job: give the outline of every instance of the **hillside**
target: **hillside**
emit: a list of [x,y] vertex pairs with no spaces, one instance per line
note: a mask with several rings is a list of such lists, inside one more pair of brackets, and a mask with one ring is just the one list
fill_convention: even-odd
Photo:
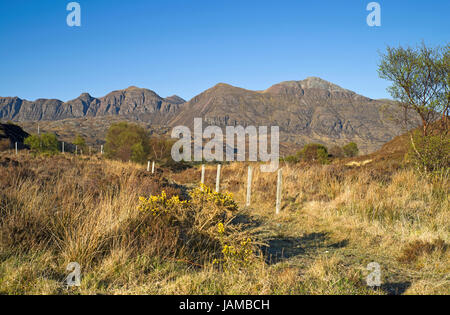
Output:
[[123,90],[114,91],[101,98],[96,98],[86,93],[81,94],[78,98],[64,103],[63,101],[52,99],[39,99],[35,101],[23,100],[17,97],[8,97],[0,98],[0,119],[20,122],[31,121],[52,121],[73,118],[111,116],[122,116],[143,121],[164,123],[175,113],[177,112],[185,101],[178,96],[174,96],[164,99],[151,90],[134,87],[130,87]]
[[[88,129],[93,125],[92,118],[135,121],[151,125],[154,130],[165,129],[180,125],[192,126],[194,117],[204,117],[205,125],[212,124],[223,127],[231,125],[280,126],[281,141],[298,147],[311,142],[317,142],[329,145],[343,145],[351,141],[356,142],[363,154],[376,151],[386,142],[403,133],[402,129],[393,117],[397,116],[398,110],[393,101],[385,100],[374,100],[360,95],[319,78],[313,77],[301,81],[288,81],[277,84],[264,91],[252,91],[221,83],[207,90],[187,102],[177,96],[162,98],[153,91],[134,87],[112,92],[101,98],[95,98],[86,93],[74,100],[65,103],[58,100],[46,100],[42,99],[32,102],[16,98],[0,98],[0,119],[21,122],[27,128],[36,129],[36,122],[47,121],[48,131],[59,132],[66,126],[66,122]],[[104,135],[108,123],[102,123],[89,133],[97,135],[96,143],[102,140],[98,135]]]
[[399,113],[394,103],[386,100],[381,101],[369,99],[319,78],[312,77],[302,81],[290,81],[277,84],[264,91],[251,91],[224,84],[219,84],[194,98],[185,105],[183,112],[178,113],[177,117],[169,122],[173,125],[193,125],[193,117],[203,117],[207,123],[221,126],[232,125],[280,126],[281,136],[281,141],[303,145],[310,142],[317,142],[329,145],[342,145],[352,141],[356,142],[363,153],[373,152],[381,147],[385,142],[402,133],[401,127],[390,118],[392,113]]

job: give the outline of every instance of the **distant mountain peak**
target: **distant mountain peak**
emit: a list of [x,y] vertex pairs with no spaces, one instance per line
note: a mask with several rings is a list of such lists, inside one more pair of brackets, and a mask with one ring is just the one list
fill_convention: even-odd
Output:
[[127,91],[136,90],[140,90],[142,89],[136,86],[129,86],[129,87],[124,90]]
[[235,87],[231,85],[226,83],[220,82],[221,83],[217,83],[212,89],[219,88],[235,88]]
[[186,100],[185,100],[177,95],[174,95],[164,98],[168,101],[178,104],[186,103]]
[[302,81],[301,80],[302,85],[307,88],[312,89],[325,89],[331,91],[341,90],[342,91],[349,91],[337,85],[318,77],[309,77]]
[[90,94],[85,92],[86,93],[82,93],[79,97],[79,98],[84,99],[91,99],[92,97]]
[[268,89],[264,91],[264,93],[279,94],[299,95],[303,95],[306,90],[320,90],[330,92],[342,92],[352,94],[356,94],[351,91],[318,77],[309,77],[305,79],[300,81],[285,81],[274,85]]

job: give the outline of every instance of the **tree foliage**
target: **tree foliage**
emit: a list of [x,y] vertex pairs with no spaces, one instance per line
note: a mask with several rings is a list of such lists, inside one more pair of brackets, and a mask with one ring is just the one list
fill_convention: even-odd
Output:
[[84,138],[80,135],[78,134],[75,139],[73,143],[73,144],[77,146],[78,150],[85,151],[86,149],[86,142]]
[[172,147],[175,142],[171,139],[168,139],[160,137],[152,137],[149,142],[150,150],[149,158],[152,160],[157,161],[162,164],[166,163],[170,163],[172,161],[171,152]]
[[359,154],[359,150],[357,144],[353,142],[350,143],[346,145],[342,148],[346,157],[355,157]]
[[146,164],[149,153],[149,137],[147,131],[143,128],[135,124],[131,124],[124,122],[112,124],[107,133],[105,148],[105,153],[106,157],[123,161],[128,161],[130,160],[137,163]]
[[387,47],[386,53],[381,55],[381,61],[378,71],[381,78],[391,81],[392,85],[388,89],[391,95],[405,111],[405,117],[410,117],[406,114],[412,110],[419,115],[422,121],[423,134],[427,135],[430,124],[436,120],[441,115],[445,117],[448,113],[449,91],[448,93],[449,73],[449,44],[444,48],[430,48],[423,44],[416,48],[405,48],[401,47],[397,48]]
[[320,144],[312,143],[313,144],[308,144],[304,146],[302,150],[297,153],[298,157],[302,160],[308,162],[317,162],[323,164],[327,164],[329,163],[328,154],[328,150],[324,145]]
[[31,135],[25,139],[24,143],[29,146],[31,150],[35,152],[42,153],[54,154],[59,152],[59,143],[56,135],[47,133],[36,135]]

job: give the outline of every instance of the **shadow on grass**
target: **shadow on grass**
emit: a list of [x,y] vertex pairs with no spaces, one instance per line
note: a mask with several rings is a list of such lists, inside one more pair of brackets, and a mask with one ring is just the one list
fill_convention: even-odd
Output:
[[411,285],[411,282],[399,282],[395,283],[386,283],[381,286],[381,290],[385,292],[388,295],[403,295],[406,291]]
[[284,260],[286,260],[296,256],[302,255],[309,251],[314,251],[320,249],[337,249],[342,248],[348,245],[348,240],[344,240],[336,243],[328,244],[329,238],[328,233],[310,233],[298,238],[275,238],[267,241],[268,246],[261,248],[267,264],[276,264]]

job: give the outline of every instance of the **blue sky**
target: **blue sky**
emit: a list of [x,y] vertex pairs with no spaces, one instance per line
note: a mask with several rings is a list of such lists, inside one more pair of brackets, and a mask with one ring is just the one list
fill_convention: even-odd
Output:
[[323,1],[288,0],[78,0],[81,7],[81,27],[68,27],[66,23],[68,0],[1,0],[0,5],[0,96],[17,96],[31,100],[39,98],[57,98],[65,101],[78,97],[83,91],[99,98],[112,91],[133,85],[152,89],[163,97],[176,94],[187,100],[220,82],[227,83],[249,89],[261,90],[284,80],[300,80],[310,76],[318,76],[372,98],[389,97],[386,92],[387,82],[379,79],[376,71],[380,52],[388,45],[417,45],[423,40],[430,46],[447,44],[450,37],[450,0],[381,0],[382,26],[371,28],[366,23],[368,0]]

